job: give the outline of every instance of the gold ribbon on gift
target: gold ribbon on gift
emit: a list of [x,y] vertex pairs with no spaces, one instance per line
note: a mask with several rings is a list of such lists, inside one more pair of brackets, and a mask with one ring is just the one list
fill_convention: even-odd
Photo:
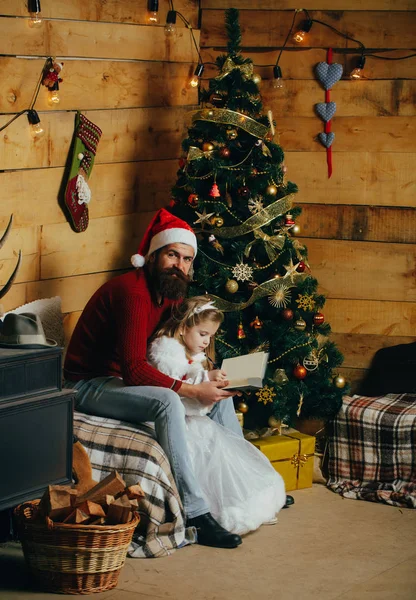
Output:
[[220,238],[233,238],[245,235],[254,231],[266,225],[292,208],[292,201],[294,197],[294,194],[290,194],[277,200],[257,213],[248,218],[245,222],[238,226],[215,228],[209,232]]
[[213,150],[205,151],[193,146],[190,146],[189,151],[188,149],[187,161],[189,162],[194,160],[198,160],[204,158],[211,159]]
[[[215,303],[216,308],[224,312],[230,312],[243,310],[252,304],[257,300],[273,292],[273,289],[276,284],[276,279],[274,278],[257,286],[250,297],[246,302],[238,303],[234,303],[230,302],[210,293],[210,297]],[[291,274],[290,285],[293,286],[298,282],[302,281],[307,275],[306,273],[295,273]],[[279,282],[285,282],[286,275],[278,279]]]
[[291,460],[291,464],[296,468],[303,467],[304,465],[308,460],[308,455],[304,454],[296,453],[292,456]]
[[231,125],[242,129],[255,137],[262,139],[270,132],[269,128],[248,116],[238,112],[227,109],[204,108],[193,113],[192,120],[194,122],[200,120],[223,124]]
[[273,262],[277,257],[278,252],[276,251],[282,249],[284,245],[286,238],[285,236],[281,234],[273,236],[268,235],[260,229],[254,231],[254,239],[246,247],[244,253],[246,257],[248,257],[252,248],[255,243],[259,241],[263,241],[269,260]]
[[232,58],[229,55],[224,62],[222,67],[221,72],[215,79],[220,80],[224,78],[229,75],[232,71],[236,69],[240,71],[243,79],[252,79],[254,70],[252,62],[247,62],[242,64],[238,64],[234,62]]

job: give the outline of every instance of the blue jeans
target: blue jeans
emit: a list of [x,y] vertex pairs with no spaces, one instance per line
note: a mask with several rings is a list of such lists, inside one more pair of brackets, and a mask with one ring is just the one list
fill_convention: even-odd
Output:
[[[168,457],[177,486],[188,518],[193,518],[209,511],[209,500],[202,494],[188,454],[186,438],[185,410],[178,394],[170,389],[152,386],[126,386],[120,378],[107,376],[76,382],[65,381],[65,386],[77,390],[76,407],[80,412],[125,421],[134,424],[150,421],[154,422],[157,439]],[[208,416],[215,421],[238,434],[243,435],[236,416],[232,399],[228,398],[216,403]]]

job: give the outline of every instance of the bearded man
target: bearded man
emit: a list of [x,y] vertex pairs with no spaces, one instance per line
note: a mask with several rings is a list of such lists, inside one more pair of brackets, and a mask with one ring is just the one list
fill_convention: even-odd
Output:
[[198,543],[223,548],[234,548],[241,544],[241,537],[225,530],[211,515],[194,473],[186,445],[185,410],[178,393],[185,397],[196,398],[203,404],[216,404],[208,416],[238,434],[243,435],[235,414],[230,391],[222,389],[228,382],[205,382],[193,385],[166,376],[148,364],[146,357],[148,340],[170,312],[171,306],[185,298],[189,282],[189,271],[197,251],[196,237],[190,226],[162,208],[152,220],[140,245],[138,253],[131,258],[136,269],[106,282],[89,300],[76,326],[67,351],[64,368],[65,386],[77,389],[76,406],[79,411],[138,424],[147,421],[154,421],[157,440],[167,454],[183,504],[188,526],[196,526]]

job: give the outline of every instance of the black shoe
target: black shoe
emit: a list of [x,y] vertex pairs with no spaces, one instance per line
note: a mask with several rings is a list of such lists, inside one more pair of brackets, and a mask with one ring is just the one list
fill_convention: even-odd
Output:
[[294,497],[290,495],[286,495],[286,501],[284,506],[282,507],[284,508],[288,508],[295,503]]
[[196,528],[197,532],[197,543],[203,545],[221,548],[234,548],[238,546],[243,542],[239,535],[230,533],[225,529],[214,519],[210,513],[206,513],[197,517],[193,518],[187,520],[187,526],[192,526]]

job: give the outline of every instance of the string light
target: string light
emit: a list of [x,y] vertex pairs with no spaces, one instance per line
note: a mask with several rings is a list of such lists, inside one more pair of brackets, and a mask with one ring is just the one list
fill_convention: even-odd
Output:
[[351,72],[349,76],[351,80],[358,80],[362,78],[362,71],[365,65],[366,59],[364,55],[365,54],[362,54],[358,61],[357,65]]
[[40,27],[42,23],[41,10],[40,0],[28,0],[28,11],[30,15],[29,23],[29,27],[34,28]]
[[164,30],[165,32],[166,37],[171,37],[175,34],[176,30],[175,23],[176,25],[176,11],[174,10],[169,10],[167,14],[166,23]]
[[50,89],[49,87],[48,98],[48,102],[50,105],[54,105],[59,103],[60,102],[59,89],[59,84],[57,80]]
[[280,89],[284,87],[284,82],[282,77],[282,73],[281,69],[279,65],[275,65],[273,68],[273,76],[274,78],[272,86],[275,89]]
[[200,77],[201,77],[204,70],[204,64],[200,63],[199,63],[196,68],[194,72],[194,74],[191,80],[190,81],[190,86],[192,87],[196,87],[199,85]]
[[159,4],[158,0],[148,0],[148,10],[147,17],[146,19],[148,24],[158,24],[159,22],[159,16],[158,14]]
[[312,27],[313,21],[310,19],[303,21],[301,25],[301,29],[294,33],[293,38],[292,38],[294,42],[299,44],[300,43],[304,42],[307,37],[307,35],[311,29]]
[[39,116],[36,110],[31,109],[27,111],[27,115],[30,127],[30,132],[33,138],[39,138],[43,136],[45,132],[41,124]]

